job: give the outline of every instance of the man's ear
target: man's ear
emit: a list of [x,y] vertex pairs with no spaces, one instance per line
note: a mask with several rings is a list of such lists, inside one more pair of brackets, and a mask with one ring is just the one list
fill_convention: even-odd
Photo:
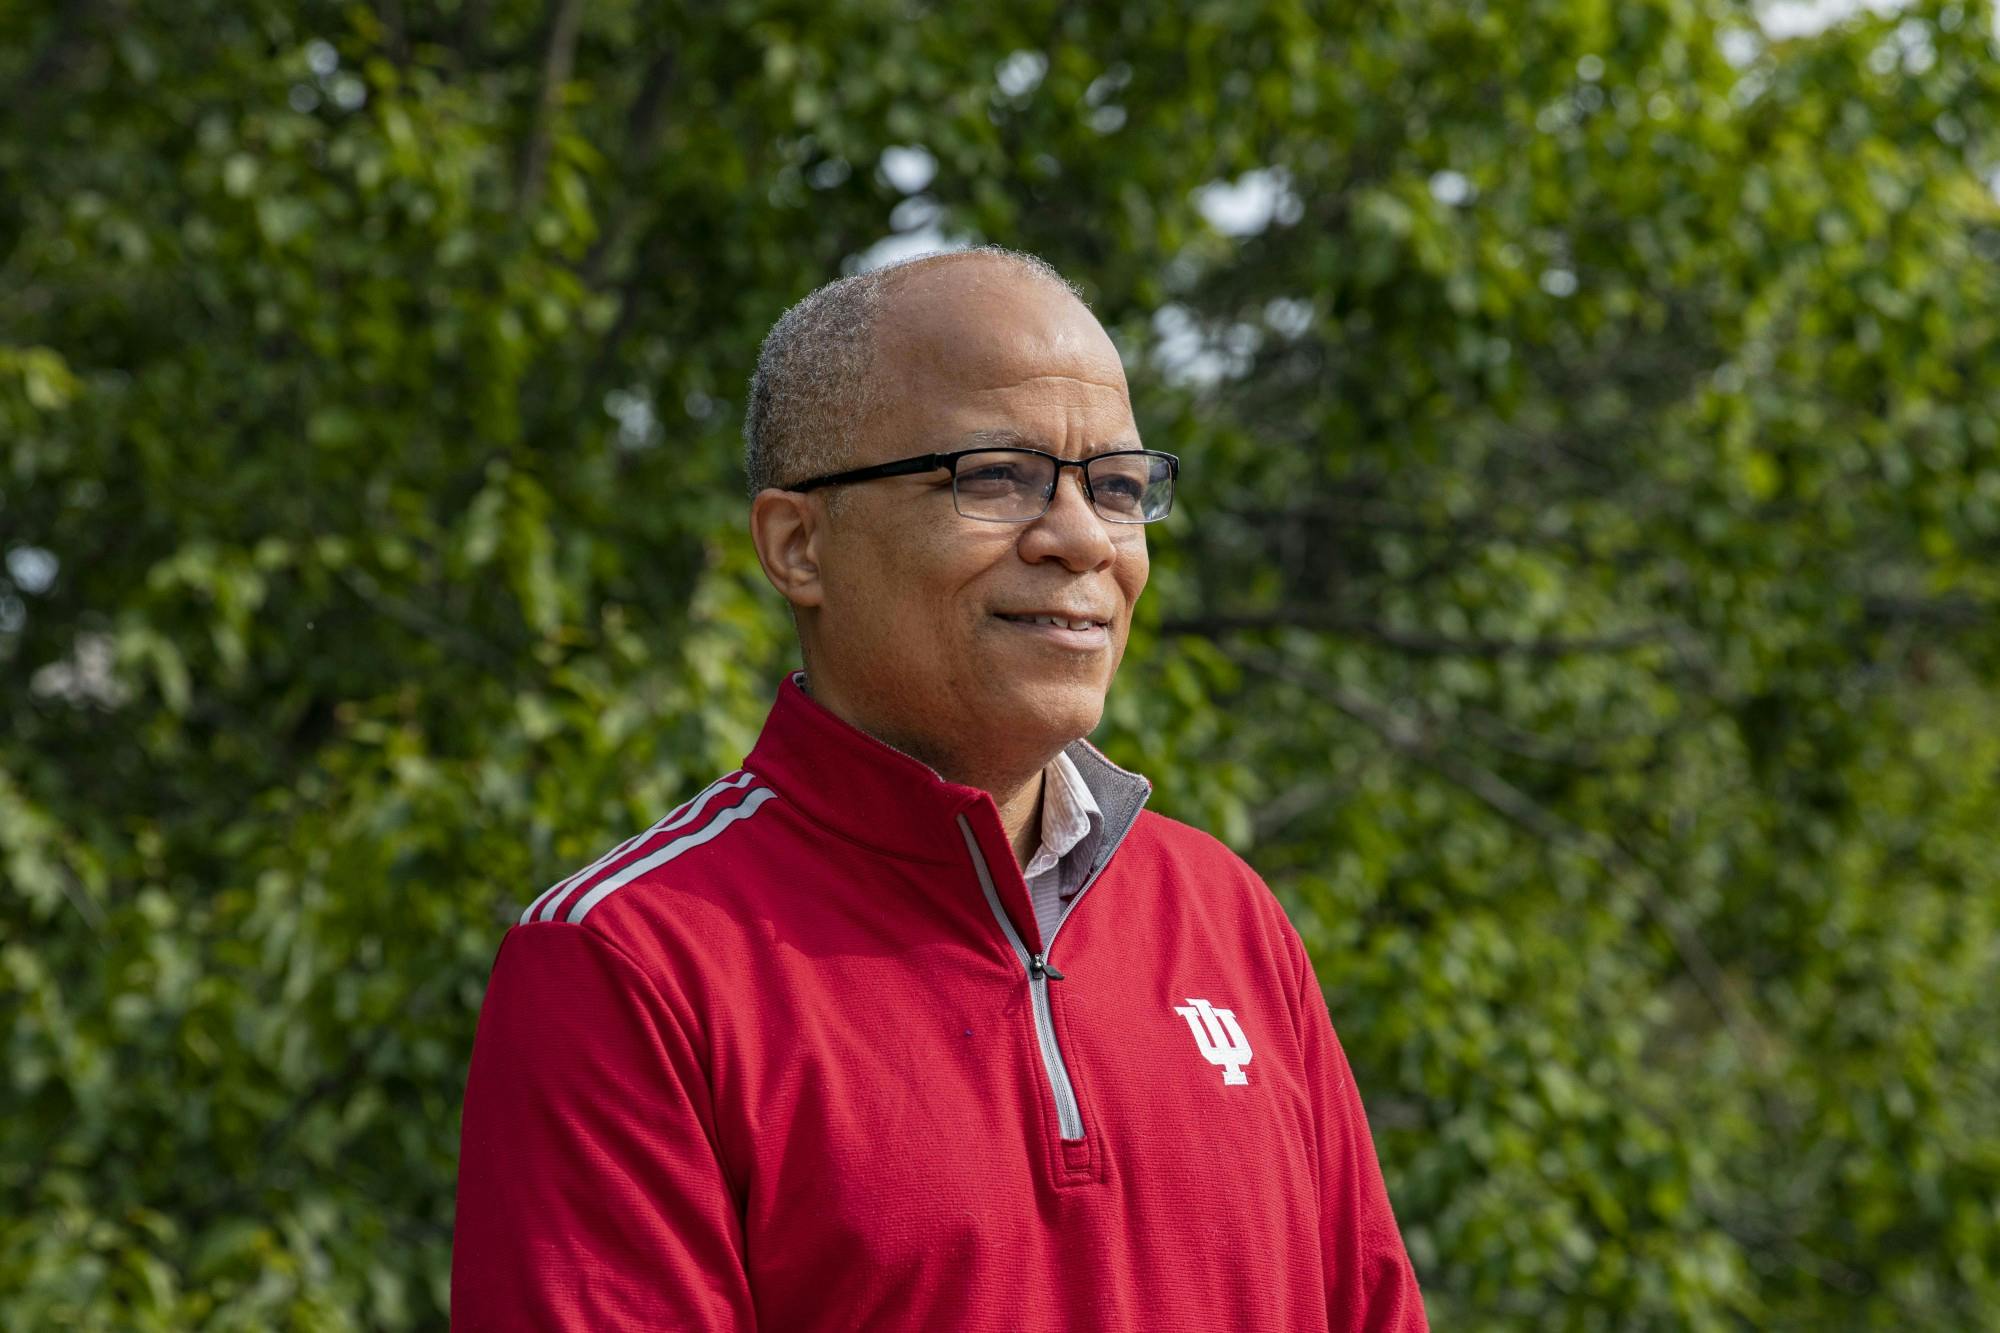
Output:
[[824,596],[819,569],[819,549],[825,514],[805,493],[766,487],[751,501],[750,530],[764,574],[774,587],[795,608],[821,606]]

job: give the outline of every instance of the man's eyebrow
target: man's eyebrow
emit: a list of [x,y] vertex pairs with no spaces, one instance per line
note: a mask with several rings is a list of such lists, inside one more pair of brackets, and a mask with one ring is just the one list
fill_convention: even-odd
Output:
[[[1059,455],[1059,451],[1044,439],[1013,428],[986,428],[972,431],[961,437],[956,447],[960,449],[972,449],[990,447],[1023,447]],[[1091,449],[1083,456],[1088,457],[1101,453],[1138,449],[1143,447],[1136,437],[1125,437]]]

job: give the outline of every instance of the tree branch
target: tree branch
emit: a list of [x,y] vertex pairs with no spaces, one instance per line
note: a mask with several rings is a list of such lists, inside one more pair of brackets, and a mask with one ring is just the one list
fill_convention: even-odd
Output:
[[53,98],[61,92],[60,85],[73,68],[78,54],[87,43],[86,30],[100,18],[105,7],[104,0],[76,0],[69,4],[57,6],[54,31],[36,56],[7,101],[10,111],[17,115],[25,112],[34,97]]
[[[1683,920],[1655,873],[1615,838],[1573,825],[1497,774],[1442,747],[1419,721],[1396,713],[1358,691],[1323,678],[1273,654],[1245,651],[1230,654],[1245,669],[1284,681],[1316,695],[1373,732],[1397,752],[1431,769],[1511,822],[1545,841],[1579,850],[1634,889],[1640,904],[1667,936],[1681,964],[1750,1066],[1768,1070],[1772,1040],[1734,994],[1715,957],[1696,931]],[[1762,1096],[1772,1122],[1795,1130],[1795,1118],[1767,1092]]]
[[378,0],[379,16],[383,26],[385,39],[385,48],[392,62],[400,68],[408,67],[410,56],[407,21],[402,0]]
[[518,176],[517,215],[525,219],[539,200],[565,85],[570,80],[585,0],[552,0],[544,57],[541,90],[532,131],[523,148]]
[[1449,636],[1401,629],[1315,607],[1289,607],[1256,612],[1222,613],[1168,619],[1161,626],[1163,634],[1191,634],[1207,637],[1234,632],[1278,628],[1302,628],[1360,635],[1415,656],[1522,657],[1553,659],[1579,655],[1620,651],[1666,638],[1668,631],[1664,625],[1649,625],[1602,636],[1578,638],[1511,639]]
[[1940,628],[1959,629],[1995,623],[1993,611],[1972,598],[1964,596],[1953,596],[1934,599],[1877,595],[1864,599],[1864,612],[1870,620],[1893,623],[1912,622]]
[[451,649],[485,669],[496,672],[511,672],[519,665],[509,655],[485,640],[384,589],[372,576],[358,569],[346,568],[337,572],[338,579],[367,606],[386,618]]
[[[677,48],[662,52],[649,64],[627,116],[626,155],[632,175],[643,175],[657,159],[665,126],[668,95],[678,74],[679,56]],[[593,287],[598,284],[611,257],[628,243],[641,210],[639,201],[648,193],[643,188],[628,195],[622,207],[614,213],[585,258],[580,270],[584,283]]]
[[456,43],[461,65],[469,70],[476,64],[482,50],[490,0],[464,0],[457,23]]

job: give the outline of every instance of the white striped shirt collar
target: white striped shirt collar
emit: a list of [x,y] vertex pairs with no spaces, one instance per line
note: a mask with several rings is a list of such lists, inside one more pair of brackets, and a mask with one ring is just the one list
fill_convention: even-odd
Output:
[[1104,822],[1102,812],[1076,766],[1066,753],[1059,752],[1044,770],[1041,825],[1041,843],[1024,869],[1024,878],[1032,879],[1051,870]]

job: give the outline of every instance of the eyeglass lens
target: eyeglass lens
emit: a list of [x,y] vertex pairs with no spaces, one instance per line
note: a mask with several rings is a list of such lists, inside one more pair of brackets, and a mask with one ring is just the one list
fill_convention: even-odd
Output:
[[[1050,504],[1057,465],[1052,458],[1030,453],[995,449],[960,458],[955,476],[955,498],[958,512],[967,517],[1019,522],[1040,516]],[[1170,465],[1164,457],[1121,453],[1092,458],[1085,468],[1095,511],[1110,522],[1148,522],[1165,516],[1172,504],[1173,478]]]

